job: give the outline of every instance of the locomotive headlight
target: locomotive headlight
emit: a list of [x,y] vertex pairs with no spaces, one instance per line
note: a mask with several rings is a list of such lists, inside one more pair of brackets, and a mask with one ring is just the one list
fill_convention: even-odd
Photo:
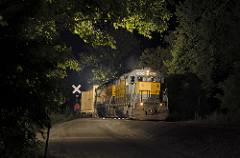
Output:
[[142,103],[141,101],[140,106],[143,106],[143,102]]
[[149,75],[150,73],[148,69],[146,72],[146,75]]

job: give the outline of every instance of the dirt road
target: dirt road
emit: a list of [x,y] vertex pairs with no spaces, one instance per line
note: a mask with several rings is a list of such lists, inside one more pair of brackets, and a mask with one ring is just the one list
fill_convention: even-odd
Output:
[[199,125],[178,123],[156,122],[146,121],[122,120],[84,119],[78,119],[54,126],[51,130],[50,136],[49,149],[52,157],[69,158],[148,158],[169,158],[173,157],[177,158],[194,157],[210,158],[219,157],[227,158],[234,157],[240,157],[240,128],[223,127],[203,125]]

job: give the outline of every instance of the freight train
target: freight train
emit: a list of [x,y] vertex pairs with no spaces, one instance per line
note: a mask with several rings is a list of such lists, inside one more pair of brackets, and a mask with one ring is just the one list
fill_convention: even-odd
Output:
[[89,91],[82,92],[81,107],[81,113],[86,113],[90,114],[95,117],[115,117],[130,118],[142,120],[165,120],[168,116],[169,112],[168,105],[167,89],[164,83],[164,78],[163,74],[159,73],[158,71],[154,71],[149,68],[143,69],[137,69],[123,75],[119,78],[111,82],[106,83],[100,86],[94,85]]

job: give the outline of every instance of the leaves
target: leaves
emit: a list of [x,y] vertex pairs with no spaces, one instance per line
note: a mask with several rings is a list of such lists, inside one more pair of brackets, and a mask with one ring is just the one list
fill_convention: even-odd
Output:
[[[228,8],[231,8],[232,3],[223,3],[219,1],[207,1],[200,1],[194,2],[190,1],[186,1],[180,4],[177,8],[176,14],[179,20],[179,25],[176,29],[171,36],[175,36],[172,43],[171,54],[173,58],[165,63],[168,68],[169,74],[181,74],[189,72],[196,73],[200,79],[204,81],[203,86],[210,96],[215,95],[212,90],[216,88],[217,84],[225,78],[229,72],[229,67],[231,63],[225,50],[229,47],[224,42],[227,36],[224,32],[226,32],[226,29],[231,25],[227,24],[227,19],[231,19],[232,13],[229,12]],[[228,30],[229,33],[233,31]]]
[[89,80],[89,82],[97,84],[101,84],[113,79],[114,79],[122,74],[132,70],[133,66],[137,65],[137,60],[135,56],[140,53],[140,47],[138,42],[133,35],[129,32],[123,29],[114,30],[114,28],[108,27],[110,28],[106,28],[106,29],[112,37],[114,37],[116,41],[116,49],[111,49],[111,48],[107,46],[103,47],[103,46],[95,48],[89,46],[87,50],[80,53],[81,64],[79,65],[83,65],[83,69],[87,69],[89,68],[91,69],[93,74],[93,78]]
[[[95,76],[95,81],[99,81],[105,82],[121,73],[127,66],[122,65],[122,62],[128,54],[136,53],[132,50],[139,50],[136,40],[132,40],[128,35],[119,40],[123,34],[117,35],[113,35],[106,29],[109,25],[114,26],[123,27],[131,31],[136,29],[145,36],[151,37],[151,31],[157,31],[161,33],[167,29],[167,21],[171,15],[167,10],[165,2],[156,0],[139,1],[133,0],[119,0],[115,1],[107,0],[94,0],[90,1],[80,0],[42,0],[20,1],[12,1],[2,0],[0,3],[1,8],[0,23],[0,39],[2,55],[0,59],[1,85],[2,94],[1,119],[2,124],[0,141],[1,145],[1,157],[34,157],[31,152],[31,146],[37,145],[36,132],[49,125],[50,114],[59,111],[67,98],[67,88],[63,79],[66,75],[66,69],[80,70],[84,67],[80,63],[90,65],[82,61],[78,61],[72,56],[70,48],[67,48],[60,38],[59,33],[64,30],[69,30],[73,33],[78,35],[82,40],[96,48],[99,46],[105,46],[96,51],[91,53],[89,56],[83,53],[83,58],[88,62],[94,63],[93,68],[93,72]],[[121,41],[123,45],[116,43],[117,41]],[[124,43],[128,42],[125,48]]]
[[[72,57],[70,50],[60,41],[55,22],[52,20],[42,20],[44,14],[37,14],[41,11],[43,3],[34,11],[29,11],[26,6],[34,10],[36,4],[39,4],[39,0],[35,3],[30,3],[16,2],[9,5],[3,10],[2,14],[6,19],[8,25],[4,27],[0,26],[0,40],[2,52],[1,62],[1,77],[0,79],[1,83],[2,100],[0,116],[1,117],[2,127],[0,131],[1,135],[1,157],[34,157],[34,153],[31,153],[31,148],[38,145],[38,142],[36,138],[36,132],[37,132],[49,124],[49,114],[59,111],[63,103],[66,99],[66,87],[63,78],[66,73],[66,67],[70,66],[73,68],[77,68],[77,63]],[[3,5],[2,1],[0,4]]]
[[155,49],[147,49],[143,52],[141,57],[140,58],[140,64],[139,62],[140,67],[149,67],[154,70],[156,70],[164,74],[167,74],[167,70],[164,64],[164,62],[165,62],[171,58],[170,53],[169,55],[169,50],[165,48],[163,48],[159,46]]
[[[207,109],[204,113],[212,112],[215,110],[224,110],[232,112],[239,109],[237,105],[239,101],[237,91],[238,84],[237,79],[240,72],[237,71],[240,59],[239,52],[240,43],[238,38],[240,34],[239,27],[239,17],[240,2],[235,0],[232,1],[200,0],[195,1],[187,0],[177,5],[175,15],[177,18],[177,27],[164,38],[169,44],[169,58],[165,58],[157,55],[158,50],[153,49],[144,51],[141,57],[141,65],[150,65],[153,67],[164,67],[170,79],[178,83],[185,78],[175,79],[179,76],[183,76],[188,74],[195,75],[200,80],[198,84],[203,88],[208,106],[208,112]],[[185,90],[174,85],[172,88],[176,88],[176,92],[172,89],[173,93],[169,93],[169,98],[173,98],[176,102],[173,108],[177,110],[176,104],[182,100],[177,97],[187,94],[187,91],[180,95],[177,91]],[[184,111],[185,105],[180,105],[178,106],[184,109],[179,109]],[[195,98],[194,94],[187,98]],[[200,86],[194,84],[191,86]],[[159,59],[159,62],[155,61]]]
[[167,30],[168,27],[167,22],[170,18],[171,16],[170,12],[166,9],[166,2],[162,1],[155,1],[150,0],[142,1],[136,1],[132,0],[134,1],[129,1],[130,4],[127,9],[128,15],[119,21],[115,22],[114,25],[115,28],[121,27],[125,28],[131,32],[135,29],[137,29],[139,33],[149,38],[152,38],[151,33],[152,32],[156,31],[160,33],[162,33]]
[[110,1],[108,0],[102,0],[95,2],[88,2],[83,5],[77,4],[75,7],[79,7],[77,13],[74,7],[73,11],[74,18],[70,21],[71,25],[66,27],[74,33],[79,35],[85,42],[94,44],[92,46],[103,45],[108,45],[114,48],[115,43],[113,38],[106,32],[101,28],[107,24],[112,24],[115,28],[122,27],[126,29],[131,32],[136,29],[141,34],[147,37],[151,38],[151,32],[158,31],[156,32],[162,33],[167,30],[168,26],[167,22],[170,18],[171,14],[166,8],[166,1],[150,0],[143,1],[129,0]]
[[227,111],[234,113],[239,113],[240,111],[240,99],[239,93],[240,95],[240,88],[239,90],[240,84],[240,78],[239,65],[235,67],[235,69],[234,73],[229,76],[224,82],[220,83],[220,87],[223,91],[224,95],[222,96],[218,96],[222,103],[221,106],[223,109],[227,109]]

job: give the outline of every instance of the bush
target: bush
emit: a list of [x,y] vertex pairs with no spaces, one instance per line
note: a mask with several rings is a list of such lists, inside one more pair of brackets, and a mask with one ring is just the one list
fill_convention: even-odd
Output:
[[186,73],[188,74],[177,74],[169,76],[166,80],[168,88],[169,106],[169,118],[168,120],[176,121],[193,119],[198,118],[209,113],[209,108],[207,105],[206,97],[204,91],[201,87],[201,81],[196,75],[191,73]]

